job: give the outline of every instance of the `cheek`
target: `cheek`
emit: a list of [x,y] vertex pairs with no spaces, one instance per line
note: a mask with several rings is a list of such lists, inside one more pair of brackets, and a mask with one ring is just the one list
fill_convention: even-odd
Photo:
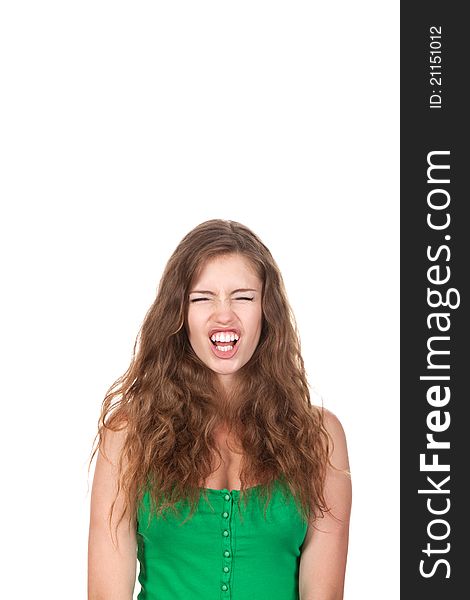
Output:
[[258,312],[250,316],[250,332],[253,338],[258,338],[261,332],[262,322],[262,316],[261,312]]
[[202,337],[203,339],[206,335],[206,319],[202,311],[193,311],[189,310],[187,320],[187,328],[188,336],[191,342],[198,343],[203,343]]
[[197,331],[197,320],[194,315],[191,311],[188,312],[187,323],[187,328],[188,336],[191,340],[193,338]]

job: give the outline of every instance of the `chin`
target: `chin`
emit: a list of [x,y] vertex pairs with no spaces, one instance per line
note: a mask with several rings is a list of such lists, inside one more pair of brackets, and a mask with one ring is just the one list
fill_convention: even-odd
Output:
[[233,375],[239,371],[242,365],[237,364],[235,365],[225,365],[221,367],[220,365],[214,365],[210,367],[213,371],[219,375]]

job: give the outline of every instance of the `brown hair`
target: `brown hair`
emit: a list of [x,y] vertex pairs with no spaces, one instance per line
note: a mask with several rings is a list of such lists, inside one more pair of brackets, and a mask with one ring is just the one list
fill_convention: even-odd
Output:
[[[289,489],[298,503],[305,519],[322,515],[328,510],[324,496],[324,485],[329,456],[329,441],[323,422],[323,409],[311,404],[296,324],[288,302],[281,273],[269,250],[251,230],[238,222],[214,219],[200,224],[185,236],[169,259],[160,282],[155,300],[146,314],[135,343],[131,363],[127,370],[107,391],[103,402],[94,443],[99,439],[90,459],[103,444],[104,429],[117,430],[126,428],[125,440],[119,463],[119,478],[117,494],[111,508],[109,524],[119,490],[124,491],[125,507],[118,525],[127,511],[134,517],[146,488],[150,488],[153,508],[161,513],[181,500],[190,502],[192,516],[201,490],[198,484],[214,472],[213,455],[219,453],[212,436],[220,423],[227,424],[244,451],[240,475],[242,494],[246,501],[245,491],[252,482],[260,483],[269,501],[274,480],[279,481],[285,490]],[[191,283],[201,267],[211,258],[234,253],[248,258],[262,281],[262,329],[259,343],[252,357],[237,373],[236,403],[226,397],[221,411],[220,394],[214,374],[196,355],[190,345],[185,326]]]

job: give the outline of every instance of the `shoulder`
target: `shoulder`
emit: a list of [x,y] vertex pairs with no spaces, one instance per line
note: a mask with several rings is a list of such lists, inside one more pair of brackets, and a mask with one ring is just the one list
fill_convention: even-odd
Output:
[[343,426],[341,422],[337,416],[332,412],[324,407],[323,412],[323,419],[324,425],[328,432],[331,437],[338,439],[345,438],[345,434]]
[[102,441],[95,468],[91,495],[88,546],[88,582],[89,598],[131,598],[135,583],[136,571],[136,557],[137,543],[135,518],[130,516],[126,495],[118,488],[119,474],[118,464],[126,434],[125,428],[117,430],[104,427],[102,434]]
[[345,433],[342,425],[337,416],[327,409],[316,406],[322,417],[322,429],[328,436],[330,463],[327,469],[323,493],[327,511],[315,511],[317,520],[309,523],[302,549],[299,572],[299,590],[302,598],[343,598],[343,593],[348,545],[352,492]]
[[100,523],[103,519],[103,515],[108,515],[115,499],[122,510],[126,503],[124,495],[119,485],[122,469],[127,466],[123,450],[125,444],[127,432],[125,427],[117,430],[104,427],[102,431],[98,454],[94,472],[93,483],[91,497],[91,517],[97,519]]
[[331,411],[325,408],[321,409],[323,420],[323,425],[328,436],[330,448],[330,458],[332,465],[339,469],[349,470],[349,463],[347,447],[346,435],[342,424],[338,417]]
[[109,462],[114,466],[117,466],[127,437],[128,426],[127,422],[120,422],[119,424],[113,423],[109,426],[102,427],[102,437],[100,445],[100,454]]

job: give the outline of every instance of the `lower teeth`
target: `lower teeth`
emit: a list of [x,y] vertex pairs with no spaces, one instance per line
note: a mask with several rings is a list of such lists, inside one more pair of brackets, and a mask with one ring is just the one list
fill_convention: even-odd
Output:
[[224,352],[229,351],[233,349],[233,346],[216,346],[216,348],[220,351]]

